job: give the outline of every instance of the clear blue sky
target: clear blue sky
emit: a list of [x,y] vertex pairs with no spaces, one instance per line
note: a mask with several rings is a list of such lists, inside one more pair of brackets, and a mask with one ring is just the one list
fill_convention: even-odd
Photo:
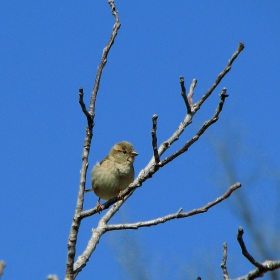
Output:
[[[280,164],[279,160],[280,48],[280,5],[279,1],[176,1],[143,1],[116,1],[122,27],[108,58],[98,96],[93,140],[89,162],[91,167],[105,156],[114,143],[124,140],[132,142],[139,153],[135,165],[136,173],[146,166],[152,155],[150,131],[152,114],[158,114],[158,139],[160,143],[169,137],[185,116],[186,109],[180,95],[179,76],[184,76],[187,89],[193,77],[198,80],[194,100],[198,100],[211,85],[241,41],[245,43],[245,49],[234,64],[232,69],[194,119],[192,126],[187,129],[172,151],[191,137],[205,120],[211,117],[218,103],[220,90],[226,86],[229,95],[219,121],[188,152],[159,172],[131,197],[118,215],[114,218],[114,222],[147,220],[175,212],[181,207],[186,211],[203,206],[223,193],[229,186],[211,139],[226,141],[231,148],[241,150],[241,157],[236,156],[238,180],[242,181],[253,169],[255,163],[263,171],[269,166],[278,171]],[[88,104],[98,64],[104,47],[108,40],[114,21],[107,1],[10,1],[2,0],[0,12],[0,30],[1,140],[0,237],[0,258],[8,263],[2,279],[45,279],[48,274],[55,274],[64,279],[67,240],[76,202],[86,121],[78,103],[78,87],[84,87],[85,100]],[[222,275],[220,268],[223,242],[229,242],[229,270],[231,277],[241,276],[253,268],[242,256],[235,238],[238,226],[243,225],[248,248],[252,248],[245,225],[230,209],[228,200],[206,213],[184,220],[173,221],[160,226],[126,233],[140,246],[146,267],[153,279],[169,279],[190,267],[199,270],[193,274],[207,280],[207,265],[198,265],[201,260]],[[113,232],[103,237],[90,261],[78,279],[130,279],[117,260],[126,252],[121,242],[124,238],[121,232]],[[260,219],[267,215],[268,225],[275,217],[273,182],[265,175],[253,188],[238,190],[250,195],[249,200]],[[77,251],[82,252],[100,216],[96,215],[82,222]],[[96,198],[92,193],[86,195],[85,210],[96,205]]]

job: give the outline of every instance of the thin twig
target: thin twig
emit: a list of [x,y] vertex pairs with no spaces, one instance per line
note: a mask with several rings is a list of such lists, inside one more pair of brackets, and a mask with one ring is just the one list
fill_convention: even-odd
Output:
[[245,46],[244,45],[242,42],[240,42],[237,49],[228,62],[225,68],[218,76],[216,80],[212,86],[210,88],[194,106],[196,110],[196,112],[211,94],[214,90],[219,84],[225,75],[231,70],[231,66],[234,61],[243,50]]
[[239,227],[238,230],[237,236],[237,240],[242,250],[242,253],[253,265],[261,270],[264,269],[264,266],[260,263],[255,260],[249,253],[247,250],[246,246],[243,240],[243,237],[244,231],[242,227]]
[[231,280],[251,280],[263,277],[264,274],[270,271],[273,271],[280,268],[280,260],[274,261],[268,260],[263,263],[264,268],[261,271],[259,268],[255,268],[257,269],[251,271],[247,274],[241,277],[236,278]]
[[[234,61],[242,51],[244,48],[244,44],[240,42],[238,48],[235,52],[224,69],[218,76],[216,80],[209,90],[206,92],[196,104],[192,105],[192,114],[187,114],[185,118],[181,123],[178,128],[173,134],[170,138],[163,142],[158,148],[159,156],[161,156],[174,142],[178,140],[180,136],[188,125],[191,124],[193,116],[194,116],[204,102],[212,93],[217,86],[230,70],[231,66]],[[189,93],[188,96],[192,97],[193,93],[193,90],[195,86],[197,81],[194,79],[191,86],[192,92]],[[154,160],[153,157],[149,163],[149,167],[150,166],[154,164]]]
[[115,4],[113,0],[108,1],[109,6],[110,5],[112,13],[115,18],[115,24],[114,24],[111,36],[106,46],[103,50],[101,61],[98,67],[94,85],[91,95],[91,97],[89,109],[89,113],[94,117],[95,111],[95,104],[98,91],[100,84],[101,76],[104,68],[107,62],[107,57],[117,35],[118,31],[121,26]]
[[201,136],[207,129],[219,119],[219,115],[223,108],[223,107],[226,97],[228,97],[228,95],[226,93],[226,89],[225,87],[222,91],[222,93],[220,95],[220,101],[218,106],[213,116],[210,120],[206,121],[200,129],[194,136],[193,138],[188,141],[177,151],[170,156],[167,157],[161,161],[161,167],[162,167],[180,155],[188,150],[190,146],[192,146]]
[[188,95],[187,94],[188,103],[192,109],[193,103],[194,88],[196,87],[197,81],[196,79],[193,79],[192,83],[191,83]]
[[117,224],[107,225],[106,227],[106,231],[118,230],[129,229],[133,229],[135,230],[142,227],[148,227],[157,225],[171,220],[176,219],[184,218],[200,214],[207,212],[209,209],[218,204],[229,197],[234,191],[241,187],[241,184],[237,182],[229,188],[227,192],[220,197],[217,198],[213,201],[200,208],[192,210],[188,212],[181,212],[181,209],[175,213],[171,214],[155,219],[147,221],[128,224]]
[[92,132],[94,124],[95,108],[95,104],[98,91],[103,70],[105,66],[107,61],[107,57],[111,47],[113,44],[118,31],[121,25],[119,21],[118,14],[115,6],[114,1],[109,1],[112,13],[115,18],[115,23],[113,27],[112,33],[108,43],[104,49],[103,52],[100,64],[99,64],[95,81],[91,96],[89,111],[87,111],[83,99],[83,89],[79,88],[79,102],[83,111],[87,118],[88,125],[86,129],[86,136],[84,141],[84,145],[82,157],[82,167],[80,173],[80,181],[76,208],[72,223],[68,240],[68,252],[66,266],[66,275],[65,279],[70,280],[75,279],[76,275],[73,271],[74,265],[74,260],[76,252],[76,247],[77,237],[81,221],[81,215],[83,208],[86,177],[88,166],[88,159],[92,137]]
[[194,106],[197,109],[195,110],[199,110],[200,107],[204,102],[211,94],[214,90],[219,84],[225,75],[230,71],[231,67],[231,66],[234,61],[238,56],[244,49],[245,45],[241,42],[240,42],[237,49],[228,62],[225,68],[218,76],[215,82],[214,83],[210,88]]
[[226,265],[227,257],[227,243],[224,243],[223,246],[223,256],[222,260],[221,267],[223,271],[223,274],[224,280],[229,280],[229,278]]
[[160,161],[160,160],[157,147],[157,137],[156,133],[157,127],[157,119],[158,117],[155,113],[152,118],[152,131],[151,129],[152,141],[153,152],[154,154],[155,162],[157,165]]
[[88,123],[89,124],[92,120],[92,118],[88,111],[87,112],[86,106],[83,99],[84,95],[83,88],[79,88],[79,103],[83,112],[85,115],[87,119]]
[[187,113],[190,114],[191,114],[191,107],[188,100],[186,93],[186,89],[184,83],[184,77],[182,76],[180,76],[181,93],[182,96],[184,101],[187,108]]

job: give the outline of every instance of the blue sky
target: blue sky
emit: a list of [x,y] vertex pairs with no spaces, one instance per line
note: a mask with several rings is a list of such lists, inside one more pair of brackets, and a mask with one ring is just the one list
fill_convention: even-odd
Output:
[[[245,43],[245,49],[235,62],[230,72],[195,117],[192,124],[169,152],[175,151],[196,132],[205,120],[211,117],[219,101],[219,94],[225,86],[229,95],[219,121],[185,154],[160,171],[130,198],[112,222],[133,222],[150,219],[176,212],[181,206],[186,211],[200,207],[220,196],[230,185],[216,148],[225,144],[235,165],[237,180],[245,184],[241,190],[262,226],[279,229],[276,208],[278,191],[272,174],[278,174],[280,164],[279,158],[280,50],[280,2],[240,1],[144,1],[116,1],[122,27],[108,58],[97,99],[94,135],[89,160],[90,168],[105,157],[113,144],[123,140],[131,141],[139,153],[135,163],[136,175],[145,167],[152,155],[150,130],[152,114],[158,114],[158,143],[164,141],[173,133],[185,116],[186,110],[180,94],[179,76],[184,76],[187,89],[193,78],[198,80],[194,100],[198,100],[212,84],[238,46],[239,40]],[[66,246],[76,202],[86,121],[78,103],[78,88],[83,86],[87,105],[103,48],[107,42],[114,22],[107,1],[1,1],[0,45],[1,123],[1,167],[0,210],[1,214],[0,241],[0,259],[4,259],[7,265],[3,279],[16,280],[21,274],[21,279],[44,279],[49,274],[56,274],[63,280],[65,270]],[[241,276],[253,268],[242,256],[235,238],[238,226],[243,225],[248,248],[255,252],[245,225],[230,205],[238,202],[230,198],[205,214],[155,227],[126,233],[112,232],[103,237],[89,263],[81,274],[80,279],[102,278],[109,279],[131,279],[119,263],[134,250],[133,246],[125,250],[124,240],[132,240],[141,253],[136,268],[143,263],[151,279],[170,279],[175,275],[184,280],[182,271],[193,270],[193,275],[208,279],[208,266],[222,277],[220,267],[223,242],[228,242],[229,252],[228,269],[231,277]],[[96,215],[83,221],[77,246],[78,254],[82,252],[100,216]],[[85,209],[95,206],[97,198],[91,193],[85,197]],[[257,180],[247,180],[249,176],[256,174]]]

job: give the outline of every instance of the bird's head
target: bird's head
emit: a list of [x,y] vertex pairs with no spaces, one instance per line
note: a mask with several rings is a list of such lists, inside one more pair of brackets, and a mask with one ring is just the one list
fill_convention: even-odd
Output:
[[133,164],[135,156],[139,155],[138,154],[135,150],[132,144],[126,141],[124,141],[119,143],[118,143],[113,146],[110,152],[109,157],[113,157],[117,162],[122,163],[128,161]]

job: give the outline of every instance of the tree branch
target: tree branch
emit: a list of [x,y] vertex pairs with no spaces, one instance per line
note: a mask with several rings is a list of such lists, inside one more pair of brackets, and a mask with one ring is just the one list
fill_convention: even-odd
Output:
[[[265,262],[261,263],[257,262],[248,252],[242,237],[244,233],[243,229],[240,227],[238,228],[237,239],[239,244],[242,250],[242,254],[255,266],[257,267],[256,269],[251,271],[246,275],[231,280],[252,280],[258,278],[260,278],[266,273],[280,268],[280,260],[275,261],[267,260]],[[224,243],[223,256],[223,260],[221,266],[223,270],[224,279],[226,280],[230,280],[229,276],[228,275],[226,267],[227,251],[226,243]]]
[[82,167],[80,173],[80,180],[77,203],[75,212],[72,223],[68,240],[68,252],[66,266],[66,275],[65,279],[70,280],[75,278],[73,270],[74,264],[74,260],[76,252],[76,247],[77,237],[81,221],[81,214],[83,209],[84,197],[85,184],[86,180],[86,175],[88,167],[88,159],[92,137],[92,132],[94,124],[95,109],[95,105],[97,94],[99,89],[100,81],[102,73],[107,61],[107,57],[117,35],[117,33],[121,25],[119,21],[118,14],[114,2],[110,0],[109,3],[112,13],[115,18],[115,22],[110,39],[103,51],[101,61],[98,67],[97,74],[95,80],[94,86],[91,94],[91,98],[90,102],[89,111],[87,111],[83,99],[83,90],[81,87],[79,90],[79,102],[81,106],[82,110],[86,116],[88,125],[86,129],[86,136],[84,141],[84,145],[82,157]]
[[181,91],[182,89],[181,94],[182,96],[184,101],[187,108],[187,113],[190,114],[191,114],[191,106],[186,94],[186,91],[184,83],[184,78],[182,75],[180,78]]
[[243,50],[245,46],[244,45],[242,42],[240,42],[237,49],[233,55],[232,56],[225,68],[218,76],[216,80],[212,86],[210,88],[202,97],[194,106],[195,110],[198,111],[201,106],[211,94],[214,90],[219,84],[225,75],[231,70],[231,66],[234,61]]
[[96,99],[100,84],[100,82],[103,70],[107,62],[107,57],[117,35],[118,31],[121,26],[120,22],[119,21],[118,13],[116,10],[116,6],[113,0],[109,0],[108,3],[110,5],[112,14],[115,18],[115,24],[114,24],[111,36],[106,46],[103,50],[101,61],[98,67],[97,74],[95,80],[94,86],[92,91],[89,109],[89,113],[94,117],[95,111],[95,105]]
[[241,184],[237,182],[229,188],[227,192],[223,195],[222,196],[217,198],[213,201],[200,208],[191,210],[192,211],[186,212],[182,212],[182,208],[181,208],[175,213],[171,214],[155,219],[147,221],[128,224],[119,224],[107,225],[105,230],[108,231],[116,230],[133,229],[135,230],[142,227],[146,227],[155,226],[162,223],[175,219],[185,218],[207,212],[209,209],[218,204],[229,197],[234,191],[241,187]]
[[229,278],[226,265],[227,257],[227,243],[224,243],[223,246],[223,256],[222,260],[221,267],[223,271],[223,274],[224,280],[229,280]]
[[151,133],[152,137],[152,143],[153,151],[154,155],[155,163],[158,164],[160,160],[157,147],[157,138],[156,134],[157,126],[157,120],[158,116],[157,115],[153,115],[152,120],[152,124],[153,124]]
[[86,265],[90,257],[94,251],[102,235],[109,231],[116,230],[133,229],[137,229],[141,227],[148,227],[157,225],[161,223],[164,223],[170,220],[184,218],[207,212],[211,208],[226,199],[236,190],[241,187],[241,183],[236,183],[231,186],[225,194],[217,198],[213,201],[200,208],[187,212],[182,213],[182,208],[173,214],[167,215],[163,217],[148,221],[135,223],[131,224],[125,224],[107,225],[110,220],[132,193],[131,193],[122,200],[118,201],[115,205],[108,210],[100,220],[98,224],[97,228],[92,230],[92,235],[89,241],[87,246],[82,254],[78,258],[74,265],[74,272],[76,276]]
[[242,250],[242,253],[253,265],[261,270],[265,267],[264,266],[258,262],[248,253],[247,249],[243,240],[243,236],[244,232],[242,228],[243,227],[239,227],[238,229],[237,240]]
[[222,93],[220,95],[220,99],[221,99],[217,108],[213,116],[210,120],[206,121],[200,129],[191,140],[187,141],[183,147],[174,153],[172,155],[167,157],[160,162],[160,166],[162,167],[183,153],[185,153],[189,148],[191,146],[195,143],[206,130],[219,119],[219,115],[223,108],[223,107],[226,97],[228,97],[228,95],[226,93],[226,89],[225,87],[222,91]]

